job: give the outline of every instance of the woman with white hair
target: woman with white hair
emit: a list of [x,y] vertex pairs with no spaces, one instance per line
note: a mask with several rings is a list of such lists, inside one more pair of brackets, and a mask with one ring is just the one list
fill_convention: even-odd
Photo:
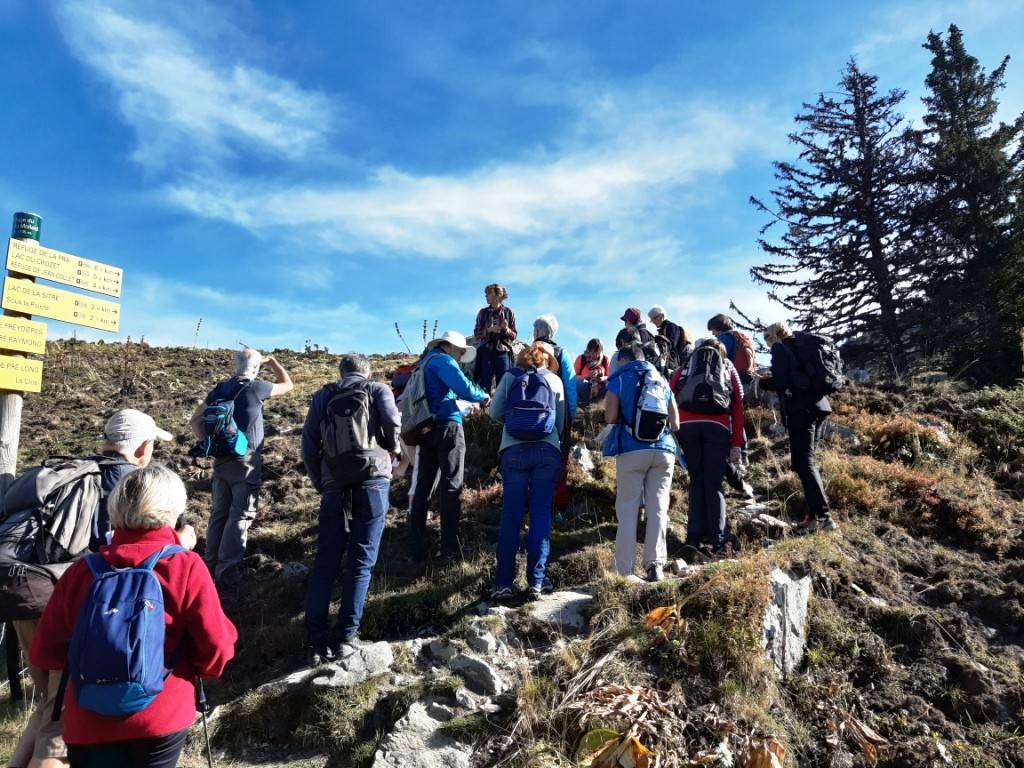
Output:
[[[190,551],[178,551],[158,559],[153,569],[164,596],[165,662],[172,665],[161,690],[144,709],[128,716],[108,717],[78,705],[73,684],[66,687],[63,712],[64,734],[71,766],[106,766],[125,765],[165,768],[175,765],[195,716],[195,679],[218,677],[234,654],[237,631],[223,611],[213,581],[201,557]],[[113,532],[112,542],[90,557],[104,559],[112,568],[134,568],[167,546],[179,543],[173,527],[186,506],[186,491],[179,477],[162,465],[152,464],[123,476],[107,501]],[[82,606],[94,581],[89,563],[84,558],[75,562],[58,582],[44,612],[30,649],[31,662],[45,669],[56,670],[66,668],[71,641]]]

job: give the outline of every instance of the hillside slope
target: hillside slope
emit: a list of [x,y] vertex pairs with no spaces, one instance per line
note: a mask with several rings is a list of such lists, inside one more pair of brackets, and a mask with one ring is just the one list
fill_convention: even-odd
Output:
[[[634,585],[607,575],[614,536],[614,462],[599,463],[592,475],[571,467],[572,513],[553,531],[551,575],[558,587],[587,585],[595,594],[588,635],[568,641],[526,628],[523,635],[559,660],[535,667],[495,713],[460,734],[477,746],[474,765],[572,765],[583,735],[597,724],[624,734],[644,710],[603,706],[593,694],[598,684],[627,687],[638,701],[657,701],[658,728],[645,730],[642,740],[660,765],[697,765],[696,757],[727,741],[734,751],[771,735],[787,750],[785,765],[1024,766],[1024,464],[1024,394],[1019,391],[960,392],[949,386],[918,389],[864,386],[836,397],[835,426],[820,459],[842,534],[770,539],[753,524],[736,524],[745,546],[739,557],[657,585]],[[268,702],[251,693],[259,684],[302,668],[304,579],[287,577],[285,565],[312,561],[318,497],[302,473],[298,437],[311,393],[335,376],[336,359],[322,354],[274,351],[297,385],[294,394],[267,402],[264,497],[251,533],[243,585],[223,594],[226,609],[241,631],[238,654],[223,680],[209,687],[214,700],[231,705],[213,738],[231,764],[370,765],[375,744],[403,712],[413,694],[384,686]],[[180,438],[158,448],[155,458],[179,472],[190,488],[189,511],[202,537],[210,501],[210,470],[189,460],[188,415],[213,384],[230,372],[231,350],[153,349],[144,344],[52,343],[48,346],[44,393],[25,397],[20,452],[22,469],[48,455],[72,455],[92,452],[107,416],[119,407],[140,407]],[[464,531],[467,562],[461,567],[413,572],[404,564],[407,479],[398,479],[363,624],[363,637],[394,642],[416,635],[453,633],[482,603],[488,591],[500,508],[496,425],[481,417],[469,419]],[[807,661],[791,679],[780,681],[760,653],[760,623],[768,598],[767,575],[775,567],[812,577]],[[770,408],[748,412],[752,482],[766,511],[785,520],[804,516],[798,482],[788,470],[787,446]],[[673,489],[670,557],[677,557],[684,533],[686,478],[677,473]],[[674,605],[679,620],[664,643],[642,627],[649,610]],[[589,441],[600,429],[600,408],[578,415],[573,438]],[[16,705],[3,710],[3,739],[8,749],[23,717]],[[373,358],[378,377],[408,357]],[[601,659],[601,678],[581,688],[576,682]],[[189,765],[204,762],[196,743],[190,747]]]

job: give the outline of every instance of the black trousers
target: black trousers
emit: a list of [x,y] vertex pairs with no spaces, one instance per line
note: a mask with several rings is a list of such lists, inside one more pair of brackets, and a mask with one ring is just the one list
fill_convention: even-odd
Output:
[[177,763],[188,733],[188,728],[165,736],[88,745],[78,745],[68,744],[68,758],[71,768],[173,768]]
[[461,515],[461,492],[463,483],[466,447],[462,422],[448,421],[435,426],[425,443],[420,445],[416,470],[418,474],[416,490],[409,513],[410,554],[414,556],[424,555],[427,515],[434,478],[441,472],[437,488],[439,503],[442,553],[447,555],[460,553],[459,530]]
[[787,415],[787,424],[790,440],[791,466],[801,481],[811,515],[817,519],[823,519],[829,515],[829,508],[816,458],[817,444],[823,434],[829,413],[816,410],[802,410]]

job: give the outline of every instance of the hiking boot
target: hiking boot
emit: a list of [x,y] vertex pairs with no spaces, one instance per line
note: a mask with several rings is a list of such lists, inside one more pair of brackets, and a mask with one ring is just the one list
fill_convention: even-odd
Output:
[[404,563],[406,567],[412,570],[416,570],[422,568],[426,562],[426,556],[421,552],[413,552],[406,557]]
[[218,588],[225,589],[235,587],[241,584],[243,577],[241,570],[238,566],[232,566],[224,571],[219,577],[215,579],[215,584]]
[[509,601],[513,599],[514,595],[513,589],[509,587],[495,587],[491,592],[490,596],[493,601],[500,602]]
[[802,522],[793,525],[793,533],[797,535],[802,535],[817,532],[830,532],[838,530],[838,526],[830,516],[826,515],[824,518],[815,518],[808,515]]
[[528,594],[531,599],[539,599],[542,595],[551,594],[554,590],[553,584],[546,576],[541,583],[528,586]]
[[659,582],[664,579],[664,574],[663,567],[655,562],[646,567],[646,580],[651,583]]
[[447,569],[463,565],[465,561],[461,551],[450,551],[448,552],[441,552],[439,559],[439,566],[442,568]]
[[684,544],[680,553],[681,558],[689,565],[696,565],[705,564],[708,560],[707,556],[696,546],[692,544]]
[[311,668],[315,668],[321,666],[325,661],[327,654],[327,650],[326,645],[321,643],[307,646],[307,665]]
[[362,649],[373,644],[370,642],[361,640],[355,637],[345,641],[340,641],[332,645],[332,649],[333,661],[338,662],[343,661],[358,653]]

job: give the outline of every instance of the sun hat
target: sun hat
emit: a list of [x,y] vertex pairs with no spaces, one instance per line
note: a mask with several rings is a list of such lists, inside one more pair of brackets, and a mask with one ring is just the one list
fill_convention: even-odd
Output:
[[641,320],[641,314],[639,308],[633,307],[629,307],[623,314],[620,319],[633,324],[639,323]]
[[152,417],[138,410],[132,409],[123,409],[113,414],[106,423],[102,437],[107,443],[114,443],[125,442],[137,439],[158,439],[171,442],[174,438],[171,433],[157,427]]
[[457,348],[463,350],[463,354],[459,362],[465,364],[472,363],[475,359],[477,353],[476,348],[469,345],[464,335],[456,331],[448,331],[444,332],[441,336],[433,339],[427,343],[427,348],[432,349],[436,347],[442,342],[446,342],[452,346]]

